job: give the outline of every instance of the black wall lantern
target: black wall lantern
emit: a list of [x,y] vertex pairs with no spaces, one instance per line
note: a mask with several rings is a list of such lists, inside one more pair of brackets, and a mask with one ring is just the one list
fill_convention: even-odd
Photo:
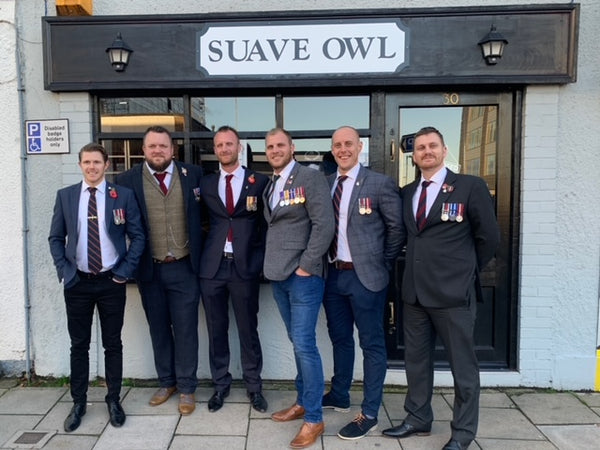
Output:
[[495,25],[492,25],[488,34],[477,44],[481,46],[484,59],[488,65],[495,65],[502,56],[504,48],[508,42],[501,33],[497,32]]
[[120,72],[124,71],[128,63],[130,55],[133,51],[123,40],[120,31],[117,36],[110,46],[105,50],[109,55],[110,62],[115,70],[115,71]]

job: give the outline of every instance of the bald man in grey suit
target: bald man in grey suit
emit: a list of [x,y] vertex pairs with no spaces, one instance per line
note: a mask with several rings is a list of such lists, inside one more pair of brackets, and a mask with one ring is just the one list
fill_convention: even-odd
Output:
[[290,444],[291,448],[304,448],[313,444],[324,431],[321,402],[324,386],[322,363],[316,343],[316,325],[323,297],[325,254],[334,235],[334,215],[327,182],[322,173],[302,166],[293,159],[294,147],[290,134],[280,127],[266,133],[266,152],[267,158],[274,171],[273,177],[264,194],[265,217],[268,224],[264,268],[265,277],[272,281],[273,294],[286,327],[288,335],[293,344],[297,370],[296,382],[297,400],[291,407],[272,414],[273,421],[284,422],[303,418],[304,422],[299,432]]

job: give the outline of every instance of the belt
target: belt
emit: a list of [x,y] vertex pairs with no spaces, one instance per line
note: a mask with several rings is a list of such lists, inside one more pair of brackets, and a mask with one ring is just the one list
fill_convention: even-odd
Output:
[[77,275],[82,279],[94,280],[95,279],[107,279],[112,278],[113,274],[111,270],[106,271],[104,272],[100,272],[96,274],[85,272],[78,270],[77,271]]
[[231,252],[223,252],[223,257],[224,259],[228,259],[230,260],[234,259],[234,254]]
[[170,256],[166,256],[163,260],[153,258],[153,262],[156,264],[168,264],[184,260],[190,257],[187,255],[180,258],[176,258],[172,256],[168,255]]
[[337,270],[354,270],[353,262],[349,262],[336,260],[332,263]]

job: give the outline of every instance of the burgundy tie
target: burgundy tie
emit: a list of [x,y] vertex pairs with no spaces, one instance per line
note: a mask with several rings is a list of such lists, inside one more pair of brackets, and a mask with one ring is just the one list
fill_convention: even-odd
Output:
[[[233,197],[233,193],[231,184],[231,180],[234,176],[231,174],[225,176],[226,182],[226,208],[229,215],[232,216],[235,209]],[[229,242],[233,242],[233,231],[231,225],[231,220],[228,232],[227,239]]]
[[426,223],[426,217],[427,195],[427,188],[431,183],[431,181],[423,181],[421,185],[422,187],[418,203],[416,215],[416,222],[418,230],[421,231],[424,227]]
[[155,172],[154,175],[156,177],[159,182],[159,186],[164,195],[167,195],[168,191],[168,189],[164,181],[167,173],[165,172],[161,173]]
[[99,229],[97,209],[97,203],[95,193],[97,189],[94,187],[89,187],[88,190],[90,195],[88,205],[88,269],[93,274],[98,274],[102,268],[102,262],[101,249],[99,237]]
[[339,176],[332,200],[334,209],[335,225],[335,231],[333,240],[330,247],[329,254],[331,261],[335,261],[337,254],[337,250],[339,231],[339,223],[340,207],[341,199],[343,191],[343,183],[349,176],[343,175]]

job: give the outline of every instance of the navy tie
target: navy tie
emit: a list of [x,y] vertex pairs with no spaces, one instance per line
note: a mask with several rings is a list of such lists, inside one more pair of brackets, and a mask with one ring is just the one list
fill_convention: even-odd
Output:
[[[233,214],[235,209],[234,205],[233,194],[231,183],[231,180],[234,176],[230,174],[225,176],[226,182],[226,208],[230,218]],[[231,225],[231,220],[228,232],[227,239],[229,242],[233,242],[233,231]]]

